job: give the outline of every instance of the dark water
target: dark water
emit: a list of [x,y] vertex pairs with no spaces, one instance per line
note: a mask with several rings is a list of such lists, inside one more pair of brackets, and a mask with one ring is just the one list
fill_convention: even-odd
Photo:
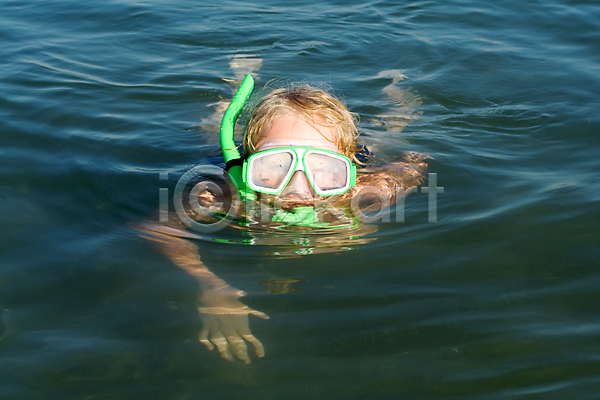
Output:
[[[0,214],[2,230],[0,241],[0,399],[92,399],[321,398],[600,399],[600,177],[600,99],[600,4],[584,0],[453,2],[326,1],[297,4],[269,0],[255,3],[227,1],[216,7],[198,1],[154,1],[142,2],[4,1],[0,6]],[[178,178],[193,165],[221,165],[217,136],[220,102],[227,102],[241,73],[253,71],[259,87],[272,79],[324,82],[343,95],[350,108],[360,114],[362,139],[382,161],[391,161],[407,150],[431,154],[429,168],[445,191],[437,197],[437,223],[428,223],[428,195],[419,192],[406,198],[405,223],[382,223],[350,244],[331,243],[327,251],[301,258],[294,250],[311,251],[311,243],[284,247],[264,243],[253,246],[210,241],[228,235],[223,231],[198,242],[204,262],[221,278],[247,293],[244,303],[271,316],[270,321],[251,317],[251,331],[265,344],[266,356],[247,365],[225,361],[196,341],[201,325],[196,308],[199,289],[195,281],[163,256],[127,224],[145,219],[159,208],[159,188],[173,189]],[[276,282],[296,280],[287,287]]]

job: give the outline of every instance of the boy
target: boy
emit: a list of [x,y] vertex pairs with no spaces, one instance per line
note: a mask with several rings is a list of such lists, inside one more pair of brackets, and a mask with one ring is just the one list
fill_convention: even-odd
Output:
[[[231,136],[222,145],[231,179],[235,184],[247,207],[237,215],[239,225],[306,230],[339,227],[356,230],[358,225],[356,213],[365,214],[370,210],[363,193],[374,194],[380,204],[375,207],[383,208],[407,193],[404,189],[421,184],[427,167],[422,157],[413,155],[412,159],[383,166],[371,166],[355,171],[355,164],[361,164],[358,158],[356,117],[338,100],[324,91],[307,85],[299,85],[270,92],[252,108],[244,135],[244,157],[235,157],[236,150],[233,140],[233,124],[240,110],[240,106],[229,127]],[[194,236],[183,231],[166,228],[138,227],[176,265],[197,279],[201,289],[199,312],[202,320],[202,329],[198,338],[210,351],[216,346],[223,358],[234,362],[234,356],[246,363],[250,363],[246,341],[253,344],[257,356],[264,357],[263,344],[251,334],[248,323],[249,313],[268,320],[268,315],[244,305],[240,300],[244,293],[232,287],[209,270],[201,261],[197,246],[184,238]],[[197,194],[199,204],[217,213],[225,214],[224,199],[215,192],[204,190]],[[332,241],[330,236],[323,239],[329,247],[339,246],[343,241]],[[260,204],[258,214],[253,207]],[[196,216],[206,220],[207,214]]]

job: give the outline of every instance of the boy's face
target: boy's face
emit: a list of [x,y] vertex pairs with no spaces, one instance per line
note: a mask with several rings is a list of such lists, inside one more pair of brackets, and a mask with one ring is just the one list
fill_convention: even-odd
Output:
[[[316,124],[312,125],[300,116],[292,115],[284,115],[273,120],[270,124],[266,124],[261,131],[256,142],[256,152],[280,147],[291,146],[303,146],[314,147],[341,153],[336,143],[336,136],[332,129],[326,126]],[[317,196],[310,184],[305,174],[301,171],[296,171],[289,183],[280,195],[283,200],[300,204],[313,202]]]

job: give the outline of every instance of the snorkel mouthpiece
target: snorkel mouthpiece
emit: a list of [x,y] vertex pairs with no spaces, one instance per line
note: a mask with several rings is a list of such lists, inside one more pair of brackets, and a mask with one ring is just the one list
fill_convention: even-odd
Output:
[[314,207],[306,206],[296,207],[291,213],[284,210],[278,210],[271,220],[274,222],[279,222],[288,225],[303,226],[319,228],[328,226],[328,223],[321,222]]

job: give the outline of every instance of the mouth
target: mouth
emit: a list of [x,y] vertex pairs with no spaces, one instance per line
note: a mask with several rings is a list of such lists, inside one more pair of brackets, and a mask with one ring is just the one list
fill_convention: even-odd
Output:
[[317,199],[312,197],[295,195],[296,194],[291,194],[279,199],[281,204],[282,208],[287,209],[292,209],[296,207],[307,206],[315,206],[316,201]]
[[301,207],[315,207],[320,204],[322,200],[320,196],[313,196],[303,193],[291,193],[284,196],[276,195],[262,195],[264,196],[262,201],[268,203],[271,207],[283,209],[287,211],[293,211],[294,208]]

